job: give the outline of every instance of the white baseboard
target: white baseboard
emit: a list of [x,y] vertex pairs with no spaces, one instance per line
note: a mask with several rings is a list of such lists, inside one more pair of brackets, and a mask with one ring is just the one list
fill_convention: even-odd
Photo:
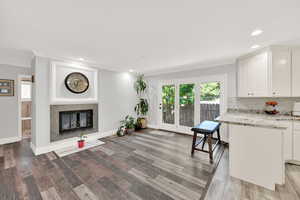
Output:
[[[40,147],[36,147],[32,142],[31,144],[31,148],[35,155],[38,155],[50,152],[64,148],[69,146],[73,146],[77,145],[78,138],[76,137],[72,138],[71,138],[55,142],[53,142],[48,145]],[[105,132],[88,134],[88,138],[85,140],[88,141],[96,140],[98,139],[110,136],[115,135],[117,130],[110,130],[112,131],[107,131]]]
[[156,125],[149,124],[148,123],[147,128],[157,129],[160,128]]
[[19,137],[10,137],[8,138],[4,138],[0,139],[0,145],[12,143],[21,141],[21,138]]

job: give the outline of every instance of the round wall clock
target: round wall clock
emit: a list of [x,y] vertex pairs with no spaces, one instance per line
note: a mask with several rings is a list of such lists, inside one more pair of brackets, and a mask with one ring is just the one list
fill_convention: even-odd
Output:
[[73,93],[79,94],[83,93],[88,90],[89,86],[89,81],[87,77],[83,74],[78,72],[72,72],[74,73],[70,73],[65,79],[65,85],[69,91],[71,91]]

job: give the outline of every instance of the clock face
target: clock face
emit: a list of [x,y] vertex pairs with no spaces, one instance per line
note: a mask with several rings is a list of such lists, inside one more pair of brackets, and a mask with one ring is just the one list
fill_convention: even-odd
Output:
[[65,79],[65,84],[68,90],[72,92],[73,93],[79,94],[83,93],[88,90],[89,86],[89,81],[87,77],[83,74],[78,72],[72,72],[74,73],[70,73]]

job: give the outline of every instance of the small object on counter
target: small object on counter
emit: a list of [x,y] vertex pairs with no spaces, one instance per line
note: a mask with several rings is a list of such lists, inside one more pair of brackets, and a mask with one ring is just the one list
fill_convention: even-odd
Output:
[[265,104],[265,113],[272,115],[278,114],[280,112],[277,110],[278,104],[276,101],[267,101]]

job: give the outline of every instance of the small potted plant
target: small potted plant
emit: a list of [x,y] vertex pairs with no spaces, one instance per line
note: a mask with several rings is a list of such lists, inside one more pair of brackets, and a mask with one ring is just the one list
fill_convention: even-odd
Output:
[[78,144],[78,148],[83,148],[85,144],[85,139],[88,137],[83,133],[81,133],[79,137]]
[[126,131],[126,130],[124,126],[123,126],[119,127],[119,129],[117,131],[117,136],[121,137],[125,135]]
[[127,134],[130,134],[134,132],[135,128],[135,120],[132,116],[128,115],[127,115],[124,120],[121,121],[121,127],[124,127],[125,129]]

